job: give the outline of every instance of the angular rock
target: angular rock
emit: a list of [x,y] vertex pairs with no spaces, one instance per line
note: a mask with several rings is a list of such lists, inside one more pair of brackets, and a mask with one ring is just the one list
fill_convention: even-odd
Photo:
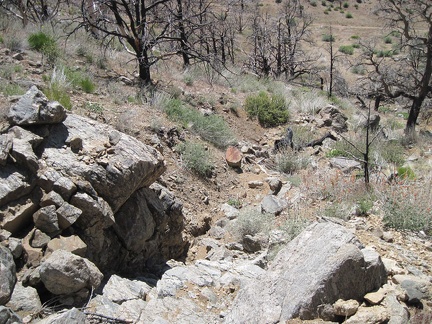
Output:
[[10,123],[14,125],[50,124],[57,123],[61,123],[66,117],[66,109],[57,102],[50,102],[46,97],[36,86],[32,86],[19,100],[16,104],[11,107],[8,116]]
[[338,299],[333,305],[335,315],[339,316],[348,317],[349,317],[353,315],[358,311],[359,305],[358,301],[352,299],[350,300],[346,300]]
[[30,242],[31,247],[36,248],[42,248],[46,246],[49,242],[51,239],[51,237],[40,230],[36,228]]
[[[144,249],[146,245],[145,243],[152,237],[156,227],[156,223],[153,217],[152,213],[149,209],[146,198],[146,190],[138,190],[120,209],[115,215],[116,221],[114,228],[116,232],[128,249],[136,253],[140,252]],[[161,205],[159,209],[164,209]]]
[[390,316],[388,312],[385,307],[381,306],[374,306],[372,307],[363,307],[359,308],[356,314],[346,320],[343,324],[376,324],[385,323],[389,320]]
[[278,215],[287,207],[287,205],[286,201],[280,199],[273,195],[268,195],[266,196],[265,196],[261,203],[261,209],[262,213],[267,213],[271,214]]
[[383,302],[383,304],[387,309],[390,315],[390,318],[388,324],[404,324],[409,323],[410,315],[408,308],[404,305],[401,304],[394,293],[389,293],[385,298]]
[[87,323],[87,318],[85,314],[76,308],[72,308],[72,309],[65,311],[67,312],[57,313],[53,314],[37,322],[40,324],[55,324],[59,323],[64,324],[68,324]]
[[0,187],[0,206],[3,206],[8,203],[18,199],[29,194],[33,190],[34,184],[31,177],[27,171],[14,165],[8,165],[0,168],[0,179],[2,179],[2,184]]
[[139,299],[145,300],[146,296],[152,288],[148,284],[142,281],[125,279],[120,277],[116,275],[112,275],[103,289],[103,296],[118,304],[122,304],[126,301],[130,300]]
[[30,198],[22,198],[9,203],[1,208],[0,209],[0,224],[2,228],[14,234],[32,223],[32,215],[37,211],[38,205],[36,199]]
[[280,191],[282,187],[282,182],[280,179],[272,177],[270,177],[266,179],[266,181],[269,185],[270,189],[271,190],[273,195],[277,195]]
[[0,306],[0,323],[9,324],[22,323],[22,321],[20,317],[14,312],[10,309],[6,307],[2,306]]
[[58,219],[55,206],[51,205],[49,206],[43,207],[33,214],[33,220],[35,224],[35,227],[39,229],[43,232],[51,236],[57,235],[60,231],[59,225],[58,223]]
[[53,252],[57,250],[62,250],[67,251],[79,256],[84,257],[87,249],[87,245],[81,240],[79,236],[73,235],[72,236],[66,237],[61,236],[53,239],[48,242],[46,252],[48,254]]
[[318,113],[321,118],[321,121],[318,126],[321,127],[331,127],[337,132],[344,132],[348,130],[347,119],[348,119],[340,110],[335,107],[331,105],[328,105]]
[[268,238],[264,235],[253,235],[255,236],[249,235],[245,235],[242,241],[242,243],[244,250],[248,252],[253,253],[257,252],[263,249],[266,244],[268,243]]
[[233,323],[241,319],[245,322],[254,322],[258,323],[283,321],[297,317],[304,319],[312,319],[318,316],[317,307],[321,304],[331,304],[340,299],[360,299],[368,292],[378,289],[387,279],[385,269],[379,258],[372,258],[371,252],[367,251],[365,256],[359,248],[360,243],[353,233],[341,226],[331,222],[313,223],[280,251],[264,276],[240,289],[230,312],[227,317],[227,323]]
[[[48,168],[54,168],[71,177],[88,181],[96,191],[101,198],[108,202],[115,213],[137,189],[148,186],[154,182],[166,169],[163,158],[158,151],[125,134],[120,134],[120,139],[114,147],[114,154],[105,154],[103,149],[109,142],[109,134],[114,130],[111,126],[97,122],[81,116],[70,114],[62,124],[53,125],[50,129],[50,135],[45,140],[42,145],[44,160]],[[85,154],[86,160],[76,154],[65,144],[67,140],[76,137],[81,137],[83,144],[82,150]],[[107,161],[100,165],[97,159],[103,156]]]
[[404,289],[408,297],[407,303],[413,305],[417,305],[421,304],[421,300],[427,297],[430,292],[431,287],[431,283],[426,279],[411,275],[395,275],[392,279],[394,283],[400,284],[401,288]]
[[232,167],[241,167],[242,155],[241,151],[235,147],[231,146],[229,146],[226,151],[225,157],[226,159],[227,164]]
[[56,206],[57,208],[61,206],[64,202],[63,198],[58,193],[54,191],[50,191],[43,196],[40,202],[40,206],[43,207],[47,206],[52,205]]
[[339,158],[335,157],[330,159],[330,166],[341,170],[345,173],[349,173],[353,171],[358,169],[359,171],[361,168],[361,163],[354,160],[352,160],[343,158]]
[[365,295],[364,298],[370,305],[377,305],[381,303],[381,301],[385,298],[385,294],[386,295],[384,290],[381,289],[376,292],[372,292]]
[[25,166],[30,169],[34,173],[36,173],[39,167],[38,162],[38,158],[34,152],[34,149],[42,142],[43,138],[33,133],[18,126],[15,126],[10,129],[8,133],[13,137],[13,146],[11,151],[11,155],[17,160],[17,162]]
[[113,212],[107,202],[100,198],[94,199],[89,195],[85,193],[76,193],[71,199],[70,204],[82,211],[81,217],[79,217],[77,221],[77,225],[83,229],[97,225],[100,229],[104,229],[112,226],[115,222]]
[[0,267],[1,271],[0,280],[0,305],[4,305],[10,300],[16,280],[16,269],[14,260],[12,254],[9,249],[1,245],[0,246]]
[[16,312],[35,313],[39,312],[42,308],[42,304],[39,297],[38,293],[36,289],[32,287],[24,287],[21,282],[17,282],[14,288],[10,301],[5,305],[10,308]]
[[53,190],[61,195],[62,197],[65,201],[69,201],[70,197],[77,191],[77,189],[73,181],[70,179],[66,177],[60,177],[54,182],[53,186]]
[[57,171],[53,168],[44,166],[46,167],[38,169],[37,178],[37,184],[47,192],[50,192],[52,189],[54,184],[62,175]]
[[64,202],[56,211],[57,214],[59,227],[63,230],[69,227],[76,222],[79,217],[81,216],[82,212],[82,210],[66,202]]
[[224,213],[227,218],[231,220],[237,218],[237,217],[239,214],[240,213],[238,209],[226,203],[225,202],[222,206],[221,204],[221,211]]
[[11,150],[13,141],[13,136],[10,134],[0,134],[0,166],[5,166],[7,162],[7,159]]
[[41,281],[43,282],[48,291],[49,291],[55,295],[69,295],[77,292],[84,288],[93,289],[98,288],[102,280],[103,276],[102,274],[93,263],[86,259],[63,250],[56,250],[44,261],[42,263],[39,269]]
[[11,237],[10,239],[9,237],[9,242],[8,247],[12,254],[14,258],[14,259],[18,259],[21,255],[23,251],[23,249],[22,240],[17,238]]

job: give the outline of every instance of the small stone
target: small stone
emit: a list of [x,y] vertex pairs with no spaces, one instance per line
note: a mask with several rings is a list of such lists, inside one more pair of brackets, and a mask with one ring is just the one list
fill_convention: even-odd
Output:
[[83,142],[81,138],[76,136],[72,138],[71,138],[69,143],[70,147],[73,152],[77,152],[81,150],[83,147]]
[[30,243],[32,248],[42,248],[46,246],[51,239],[48,235],[38,229],[35,229],[33,236]]
[[16,60],[21,61],[25,58],[24,57],[22,53],[17,53],[13,55],[12,58]]
[[387,232],[384,232],[381,238],[385,241],[389,243],[392,243],[394,240],[393,234],[391,232],[385,231]]
[[273,195],[277,195],[278,194],[282,187],[282,182],[280,179],[271,177],[269,178],[267,178],[266,181],[269,185],[270,189],[271,190]]
[[386,294],[385,293],[382,289],[381,289],[376,292],[372,292],[365,295],[364,298],[368,303],[372,305],[376,305],[380,304],[383,299],[384,299]]
[[254,189],[260,187],[264,186],[263,185],[263,182],[261,181],[257,181],[257,180],[255,181],[250,181],[248,184],[249,188]]
[[9,239],[9,246],[8,246],[14,258],[14,259],[18,259],[21,255],[23,251],[23,249],[22,240],[17,238],[12,237],[10,238]]
[[338,299],[333,305],[334,311],[337,316],[341,316],[348,317],[354,315],[357,311],[359,307],[359,303],[355,300],[351,299],[346,301],[341,299]]

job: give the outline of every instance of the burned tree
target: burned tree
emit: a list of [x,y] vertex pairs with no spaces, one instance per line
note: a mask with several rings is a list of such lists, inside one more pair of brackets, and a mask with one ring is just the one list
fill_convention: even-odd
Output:
[[375,97],[380,99],[387,99],[404,98],[409,104],[409,114],[404,133],[409,136],[413,135],[419,114],[424,103],[432,94],[432,3],[428,0],[411,1],[395,0],[380,0],[379,14],[386,20],[388,29],[398,32],[400,45],[397,51],[391,51],[386,55],[380,55],[371,44],[362,44],[366,51],[362,63],[370,67],[368,79],[376,89]]

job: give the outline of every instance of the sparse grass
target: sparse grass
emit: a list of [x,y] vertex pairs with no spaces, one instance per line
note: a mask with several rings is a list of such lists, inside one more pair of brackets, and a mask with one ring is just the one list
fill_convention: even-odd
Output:
[[184,167],[197,175],[201,177],[210,177],[214,168],[214,166],[211,160],[211,156],[209,152],[202,144],[193,142],[184,142],[177,146],[182,158],[182,163]]
[[342,53],[349,55],[353,55],[354,53],[354,47],[351,45],[343,45],[339,47],[339,51]]
[[323,34],[322,37],[322,41],[327,42],[331,42],[333,41],[334,43],[335,39],[334,35],[328,34]]
[[378,50],[374,52],[377,57],[392,57],[394,55],[394,51],[392,50]]
[[0,92],[3,93],[4,96],[9,97],[7,96],[23,95],[25,92],[26,91],[17,84],[6,82],[0,82]]
[[367,71],[365,67],[364,66],[360,64],[361,65],[355,65],[351,70],[352,73],[360,75],[365,75]]
[[418,183],[410,181],[406,181],[399,184],[391,185],[382,190],[382,196],[384,217],[384,221],[387,226],[395,229],[402,230],[418,231],[423,230],[427,233],[431,234],[432,224],[432,211],[430,203],[432,198],[431,181],[426,181],[423,183]]
[[95,113],[101,113],[104,111],[104,107],[100,104],[95,102],[92,102],[89,101],[85,103],[84,108],[89,111]]
[[80,81],[80,86],[83,91],[87,93],[94,93],[96,89],[96,86],[90,77],[87,76],[81,80]]
[[245,109],[249,117],[255,118],[255,116],[263,127],[272,127],[284,124],[288,121],[289,113],[285,99],[282,95],[274,94],[270,97],[266,92],[262,91],[255,95],[250,95],[246,98],[245,105]]
[[72,106],[71,100],[69,95],[67,92],[70,86],[70,84],[66,76],[63,68],[58,68],[54,67],[53,71],[47,87],[43,91],[49,100],[57,101],[67,109],[70,110]]
[[306,113],[310,114],[315,115],[317,111],[328,104],[327,97],[322,95],[319,91],[307,89],[306,90],[302,89],[293,91],[289,94],[290,98],[290,110],[295,112]]
[[296,153],[289,148],[288,149],[279,151],[274,157],[275,163],[275,167],[277,171],[282,173],[291,174],[302,169],[305,169],[309,163],[309,157],[306,155],[300,153]]
[[180,123],[185,127],[190,128],[202,138],[220,148],[224,148],[234,143],[235,139],[233,133],[222,117],[215,115],[205,116],[195,109],[190,108],[178,99],[170,99],[164,103],[163,109],[169,118]]
[[384,38],[384,43],[387,44],[392,44],[393,41],[391,37],[389,36],[388,36]]

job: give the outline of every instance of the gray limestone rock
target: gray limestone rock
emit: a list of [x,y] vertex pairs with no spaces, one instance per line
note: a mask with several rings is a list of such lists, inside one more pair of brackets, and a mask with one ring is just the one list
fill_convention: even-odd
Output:
[[37,322],[40,324],[59,324],[57,323],[65,324],[69,324],[86,323],[87,321],[86,315],[82,312],[76,308],[71,309],[61,313],[56,313],[49,316]]
[[1,166],[5,166],[7,162],[7,159],[12,148],[13,138],[14,137],[10,134],[0,134],[0,164]]
[[36,228],[40,229],[43,232],[53,237],[60,232],[60,228],[58,223],[58,219],[55,206],[51,205],[49,206],[43,207],[33,214],[33,220]]
[[[317,307],[322,304],[331,304],[339,299],[361,299],[365,294],[378,288],[386,281],[387,276],[383,265],[378,255],[366,250],[364,254],[360,248],[360,243],[353,234],[342,226],[329,222],[311,224],[298,236],[279,252],[266,274],[240,290],[227,317],[227,323],[233,323],[241,321],[252,323],[277,322],[297,317],[303,319],[312,319],[318,316]],[[256,296],[261,296],[257,301]]]
[[56,250],[45,260],[42,263],[39,269],[41,281],[43,282],[48,291],[56,295],[69,295],[77,292],[84,288],[92,289],[92,288],[96,289],[101,283],[103,275],[93,263],[86,259],[63,250]]
[[38,209],[37,200],[32,197],[24,197],[7,204],[0,208],[0,224],[2,228],[14,234],[18,232],[23,228],[31,224],[32,222],[32,216]]
[[125,279],[120,277],[116,275],[112,275],[103,289],[103,296],[118,304],[122,304],[126,301],[130,300],[139,299],[145,300],[146,296],[152,288],[148,284],[142,281]]
[[23,250],[22,240],[18,238],[10,237],[9,240],[8,248],[9,248],[14,258],[14,259],[18,259],[22,254]]
[[287,205],[286,201],[277,197],[273,195],[268,195],[262,200],[261,205],[261,209],[262,213],[268,213],[276,215],[280,214],[287,206]]
[[65,229],[69,227],[76,222],[79,217],[81,216],[82,212],[82,210],[66,202],[64,202],[56,211],[58,218],[58,222],[60,229],[64,230]]
[[16,312],[39,312],[42,308],[42,304],[39,297],[38,293],[36,289],[32,287],[24,287],[21,282],[17,282],[10,300],[6,305],[6,306],[10,308]]
[[0,246],[0,267],[1,271],[0,280],[0,305],[4,305],[10,300],[16,281],[16,269],[14,260],[12,254],[9,249],[1,245]]
[[60,177],[54,182],[53,186],[53,190],[61,195],[61,196],[65,201],[69,201],[70,197],[77,191],[77,187],[76,186],[72,180],[66,177]]
[[46,246],[49,242],[51,239],[51,237],[40,230],[36,228],[30,242],[31,247],[36,248],[42,248]]
[[8,164],[4,167],[0,167],[0,179],[2,179],[2,182],[0,186],[0,206],[3,206],[11,202],[27,195],[33,190],[35,183],[31,180],[33,180],[29,173],[25,170],[17,166]]
[[16,104],[11,107],[8,116],[10,123],[14,125],[50,124],[57,123],[61,123],[66,117],[66,109],[57,102],[50,102],[46,97],[36,86],[32,86],[27,93],[22,96]]

